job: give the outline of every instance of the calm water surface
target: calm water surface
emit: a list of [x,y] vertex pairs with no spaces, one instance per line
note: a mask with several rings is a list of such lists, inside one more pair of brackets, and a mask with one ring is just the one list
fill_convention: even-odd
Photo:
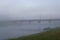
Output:
[[28,35],[41,32],[41,30],[42,32],[44,28],[51,27],[52,28],[60,26],[60,21],[52,21],[49,25],[48,21],[44,22],[39,22],[41,23],[35,22],[30,23],[28,22],[23,22],[25,23],[18,22],[20,23],[16,22],[18,23],[10,22],[1,22],[0,25],[0,40],[2,40],[10,38],[14,38],[26,35]]

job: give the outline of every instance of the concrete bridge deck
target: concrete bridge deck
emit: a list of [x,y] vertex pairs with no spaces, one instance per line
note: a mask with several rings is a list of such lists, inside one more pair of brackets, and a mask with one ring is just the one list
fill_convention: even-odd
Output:
[[26,22],[38,21],[60,21],[60,19],[33,19],[31,20],[16,20],[14,21]]
[[49,22],[54,21],[60,21],[60,19],[32,19],[30,20],[16,20],[4,21],[0,21],[3,22],[36,22],[47,21]]

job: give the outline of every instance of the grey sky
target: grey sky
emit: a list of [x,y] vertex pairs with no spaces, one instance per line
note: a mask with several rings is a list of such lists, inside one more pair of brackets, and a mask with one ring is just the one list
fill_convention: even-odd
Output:
[[38,18],[36,19],[41,18],[60,18],[60,0],[0,0],[0,18],[1,20],[8,19],[35,19]]

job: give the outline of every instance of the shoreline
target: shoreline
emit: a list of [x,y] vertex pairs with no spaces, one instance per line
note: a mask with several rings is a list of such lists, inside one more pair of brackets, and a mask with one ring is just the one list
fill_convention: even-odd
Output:
[[[51,40],[54,39],[54,40],[60,38],[60,34],[59,34],[60,33],[60,27],[59,28],[54,28],[54,29],[49,30],[45,32],[41,32],[41,33],[36,33],[37,34],[27,35],[27,36],[18,37],[18,38],[11,38],[7,40],[47,40],[46,36],[49,37],[49,40],[51,39]],[[50,37],[50,34],[52,37]],[[54,35],[54,34],[56,34]],[[45,37],[44,36],[45,36]],[[57,36],[57,37],[56,36]],[[55,37],[56,37],[56,38]],[[57,38],[58,37],[58,38]],[[54,38],[55,38],[55,39]],[[59,39],[60,40],[60,39]]]

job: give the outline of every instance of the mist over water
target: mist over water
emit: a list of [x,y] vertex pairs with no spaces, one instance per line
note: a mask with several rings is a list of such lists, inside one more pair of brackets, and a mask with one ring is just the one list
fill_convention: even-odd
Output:
[[[38,19],[60,19],[60,0],[0,0],[0,40],[11,38],[19,37],[22,36],[31,34],[38,33],[45,30],[42,29],[49,27],[53,28],[56,27],[60,26],[60,21],[51,21],[50,25],[48,22],[49,21],[43,21],[45,22],[41,21],[40,23],[36,22],[13,22],[14,20],[23,20],[27,19],[25,20]],[[10,22],[11,20],[12,22]],[[12,20],[13,20],[13,21],[12,21]]]
[[30,22],[32,23],[26,22],[6,22],[1,24],[0,22],[0,40],[11,38],[14,38],[22,36],[27,35],[38,33],[42,31],[43,31],[43,29],[48,27],[52,28],[60,26],[60,21],[52,21],[50,25],[48,21],[44,21],[43,23],[43,21],[39,23],[37,22]]

